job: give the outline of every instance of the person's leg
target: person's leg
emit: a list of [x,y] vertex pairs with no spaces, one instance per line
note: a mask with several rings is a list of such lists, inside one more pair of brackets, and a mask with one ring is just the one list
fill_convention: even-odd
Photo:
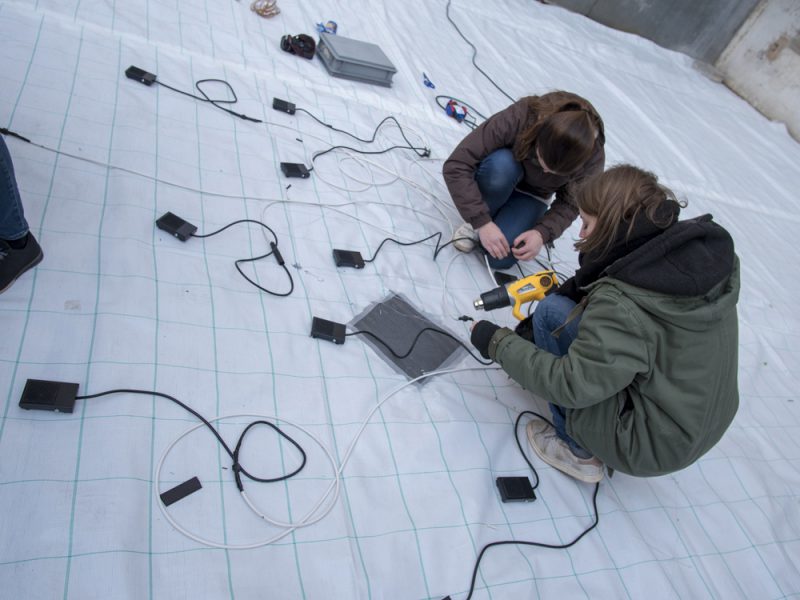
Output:
[[[490,215],[494,218],[495,213],[505,205],[523,174],[523,170],[519,162],[515,160],[511,150],[503,148],[495,151],[486,156],[477,167],[474,177],[483,199],[489,207]],[[453,238],[455,248],[464,252],[471,252],[479,241],[478,235],[469,223],[464,223],[455,230]]]
[[[564,356],[568,351],[570,345],[577,335],[580,316],[576,317],[560,331],[558,337],[554,337],[552,332],[563,325],[576,305],[574,301],[567,297],[556,294],[551,294],[538,303],[533,316],[534,343],[539,347],[557,356]],[[559,438],[567,444],[571,452],[579,458],[584,459],[592,458],[592,454],[584,449],[566,433],[566,413],[564,409],[554,404],[549,403],[555,431]]]
[[0,136],[0,292],[5,291],[19,276],[39,263],[44,256],[40,246],[30,231],[24,216],[11,158],[1,134]]
[[577,335],[580,316],[573,319],[559,332],[558,337],[553,336],[553,331],[565,324],[569,314],[577,304],[568,297],[554,293],[547,296],[537,304],[533,317],[533,326],[534,340],[537,346],[557,356],[562,356],[566,354],[570,345]]
[[0,240],[12,241],[25,237],[29,230],[28,224],[25,219],[22,205],[18,190],[11,158],[2,135],[0,135]]
[[592,458],[593,455],[575,442],[566,432],[566,413],[563,408],[551,403],[549,403],[555,431],[559,438],[565,442],[569,447],[570,451],[579,458],[584,459]]
[[[502,231],[511,246],[516,238],[525,231],[532,229],[548,208],[545,203],[530,196],[514,190],[511,195],[502,207],[492,215],[493,220]],[[494,269],[507,269],[518,262],[511,252],[504,258],[499,260],[492,257],[488,257],[489,266]]]
[[509,199],[517,184],[523,176],[523,170],[521,164],[515,159],[511,150],[503,147],[491,153],[482,160],[475,173],[475,180],[480,190],[482,198],[487,204],[492,215],[502,208]]
[[[475,178],[483,199],[487,203],[493,220],[501,230],[510,244],[522,232],[532,228],[547,208],[546,204],[528,195],[514,190],[524,174],[521,164],[514,158],[512,150],[503,147],[489,154],[481,163],[476,171]],[[497,260],[490,256],[488,258],[490,267],[497,269],[508,268],[518,261],[510,254],[503,259]]]
[[[558,434],[558,430],[545,419],[535,416],[529,422],[526,427],[527,437],[532,448],[543,461],[557,469],[581,481],[592,483],[602,480],[604,473],[603,463],[598,459],[578,446],[574,448]],[[554,421],[563,423],[563,413],[553,410]]]

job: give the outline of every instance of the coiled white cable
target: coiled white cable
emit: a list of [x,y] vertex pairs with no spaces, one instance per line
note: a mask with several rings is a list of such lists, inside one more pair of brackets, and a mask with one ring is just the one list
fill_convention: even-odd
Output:
[[[208,539],[192,532],[177,522],[160,499],[159,484],[164,463],[168,455],[181,440],[194,431],[206,426],[203,422],[193,426],[184,432],[166,447],[159,460],[154,472],[154,491],[157,503],[165,519],[180,533],[197,542],[207,546],[222,549],[253,549],[273,543],[298,529],[316,523],[325,517],[335,505],[340,493],[342,472],[350,458],[359,439],[377,410],[393,396],[412,384],[429,377],[473,370],[499,370],[500,366],[474,366],[432,371],[405,382],[387,393],[367,414],[346,450],[338,467],[333,456],[320,439],[301,426],[288,420],[268,415],[245,414],[227,415],[209,419],[209,422],[217,422],[224,419],[239,418],[261,418],[272,419],[286,423],[303,432],[322,449],[331,465],[334,479],[311,509],[302,518],[292,522],[282,522],[269,517],[253,503],[243,490],[241,495],[246,505],[261,519],[285,529],[266,539],[246,544],[231,544]],[[325,501],[330,497],[326,506]]]

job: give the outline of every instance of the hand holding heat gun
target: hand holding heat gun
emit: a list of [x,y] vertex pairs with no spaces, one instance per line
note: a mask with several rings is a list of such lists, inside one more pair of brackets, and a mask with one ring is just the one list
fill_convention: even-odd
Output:
[[513,314],[520,321],[525,318],[521,311],[521,306],[528,302],[541,300],[549,293],[557,288],[559,284],[554,271],[549,271],[538,272],[481,294],[480,298],[474,301],[473,305],[476,310],[491,310],[513,305]]

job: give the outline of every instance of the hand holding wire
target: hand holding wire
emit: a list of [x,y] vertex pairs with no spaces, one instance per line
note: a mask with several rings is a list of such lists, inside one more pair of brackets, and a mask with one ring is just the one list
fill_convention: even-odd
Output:
[[503,233],[500,229],[494,222],[490,221],[478,229],[479,238],[482,246],[492,257],[498,260],[505,258],[508,254],[510,249],[508,241]]
[[530,260],[537,256],[544,245],[544,241],[540,232],[536,230],[532,229],[524,232],[515,238],[512,253],[517,260]]

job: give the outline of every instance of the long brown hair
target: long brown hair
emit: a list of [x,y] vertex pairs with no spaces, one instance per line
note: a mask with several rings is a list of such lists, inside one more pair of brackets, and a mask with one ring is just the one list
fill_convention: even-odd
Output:
[[[602,257],[622,234],[622,228],[628,226],[624,234],[627,242],[637,218],[643,211],[646,218],[658,228],[665,229],[675,221],[680,208],[687,204],[683,201],[678,201],[671,190],[659,184],[656,176],[652,173],[630,165],[624,164],[610,168],[603,173],[591,178],[581,185],[576,194],[577,205],[584,213],[597,219],[593,229],[589,235],[575,244],[576,249],[584,253],[596,253]],[[671,207],[664,203],[675,203]]]
[[537,149],[542,160],[549,169],[559,174],[570,174],[576,171],[587,162],[592,155],[596,145],[604,143],[604,133],[602,121],[590,103],[576,95],[565,92],[556,92],[539,96],[528,97],[528,108],[531,119],[525,130],[518,135],[514,145],[514,157],[520,162],[534,157]]

